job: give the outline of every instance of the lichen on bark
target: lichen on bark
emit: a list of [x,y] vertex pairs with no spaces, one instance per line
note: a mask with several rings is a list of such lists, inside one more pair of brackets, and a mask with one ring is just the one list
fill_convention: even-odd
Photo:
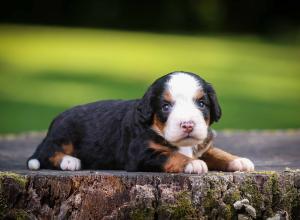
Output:
[[157,211],[159,216],[163,216],[168,218],[169,219],[192,219],[197,217],[197,211],[193,204],[192,204],[190,192],[186,191],[180,191],[175,195],[175,199],[174,203],[168,204],[163,204],[159,206]]
[[22,206],[22,200],[24,197],[26,192],[27,178],[21,175],[15,174],[17,173],[7,172],[0,172],[0,219],[10,218],[13,219],[20,219],[20,220],[29,218],[29,216],[28,212],[23,209]]
[[133,173],[105,171],[93,172],[89,171],[69,172],[47,171],[38,171],[23,175],[19,175],[11,173],[0,173],[0,193],[1,205],[0,218],[9,217],[16,219],[37,218],[57,218],[70,219],[79,218],[118,219],[235,219],[239,216],[252,218],[244,209],[235,210],[233,204],[238,200],[249,199],[249,206],[254,207],[257,219],[263,219],[276,216],[280,212],[285,212],[293,219],[300,219],[299,205],[300,197],[300,172],[271,172],[235,173],[210,172],[204,175],[169,174],[153,173]]

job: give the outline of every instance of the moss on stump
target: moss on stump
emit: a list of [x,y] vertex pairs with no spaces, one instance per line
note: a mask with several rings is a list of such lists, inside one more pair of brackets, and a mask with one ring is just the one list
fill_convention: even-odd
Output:
[[248,214],[246,208],[235,209],[233,204],[240,200],[249,201],[249,206],[254,208],[256,219],[264,219],[281,216],[281,218],[300,219],[300,172],[291,170],[287,172],[271,172],[233,173],[211,172],[202,176],[196,175],[153,173],[133,173],[105,171],[101,172],[91,171],[70,172],[48,171],[31,172],[27,171],[15,173],[0,172],[0,219],[47,219],[51,218],[64,219],[182,219],[250,219],[254,217]]

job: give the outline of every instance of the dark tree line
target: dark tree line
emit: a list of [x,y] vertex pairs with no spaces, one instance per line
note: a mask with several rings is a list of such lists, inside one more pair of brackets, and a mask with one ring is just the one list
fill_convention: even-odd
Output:
[[0,11],[0,22],[13,23],[53,25],[88,27],[99,27],[150,31],[183,32],[234,32],[259,33],[263,34],[273,32],[279,32],[299,29],[300,23],[300,18],[299,7],[296,0],[292,1],[274,0],[172,0],[152,0],[150,1],[134,0],[28,0],[24,1],[20,0],[10,0],[1,2]]

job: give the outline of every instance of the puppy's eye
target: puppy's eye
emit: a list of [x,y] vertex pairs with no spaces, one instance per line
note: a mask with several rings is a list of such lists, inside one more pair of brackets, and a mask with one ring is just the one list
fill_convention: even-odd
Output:
[[197,100],[196,102],[197,104],[200,108],[204,108],[205,107],[205,103],[201,100]]
[[162,111],[166,113],[170,111],[172,107],[171,104],[163,104],[162,107]]

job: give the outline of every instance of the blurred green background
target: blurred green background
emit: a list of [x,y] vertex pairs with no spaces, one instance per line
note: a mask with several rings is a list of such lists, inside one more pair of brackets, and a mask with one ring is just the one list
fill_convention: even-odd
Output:
[[[128,99],[141,97],[149,85],[154,80],[162,75],[177,70],[195,72],[213,84],[217,92],[223,112],[223,118],[213,127],[217,129],[283,129],[300,127],[300,48],[298,18],[286,16],[285,23],[280,20],[281,30],[274,24],[265,29],[259,21],[256,25],[244,20],[234,22],[245,22],[247,28],[227,24],[233,18],[215,17],[225,6],[221,4],[209,5],[210,11],[206,10],[208,6],[201,1],[202,6],[195,13],[203,14],[193,22],[170,19],[169,26],[158,19],[148,23],[150,13],[140,17],[136,14],[124,15],[108,19],[102,17],[89,19],[92,13],[86,11],[76,16],[68,7],[62,11],[71,12],[53,18],[51,11],[60,12],[60,7],[41,8],[37,7],[29,15],[20,13],[10,14],[9,10],[2,14],[0,26],[0,133],[13,133],[36,130],[45,130],[56,115],[62,111],[75,105],[106,99]],[[104,11],[112,12],[116,6],[107,4],[97,9]],[[89,6],[95,10],[96,1],[88,1]],[[19,10],[26,12],[27,8],[19,6]],[[140,19],[137,24],[129,19]],[[79,19],[68,19],[71,15]],[[165,9],[172,15],[172,9]],[[46,16],[42,10],[49,12]]]

